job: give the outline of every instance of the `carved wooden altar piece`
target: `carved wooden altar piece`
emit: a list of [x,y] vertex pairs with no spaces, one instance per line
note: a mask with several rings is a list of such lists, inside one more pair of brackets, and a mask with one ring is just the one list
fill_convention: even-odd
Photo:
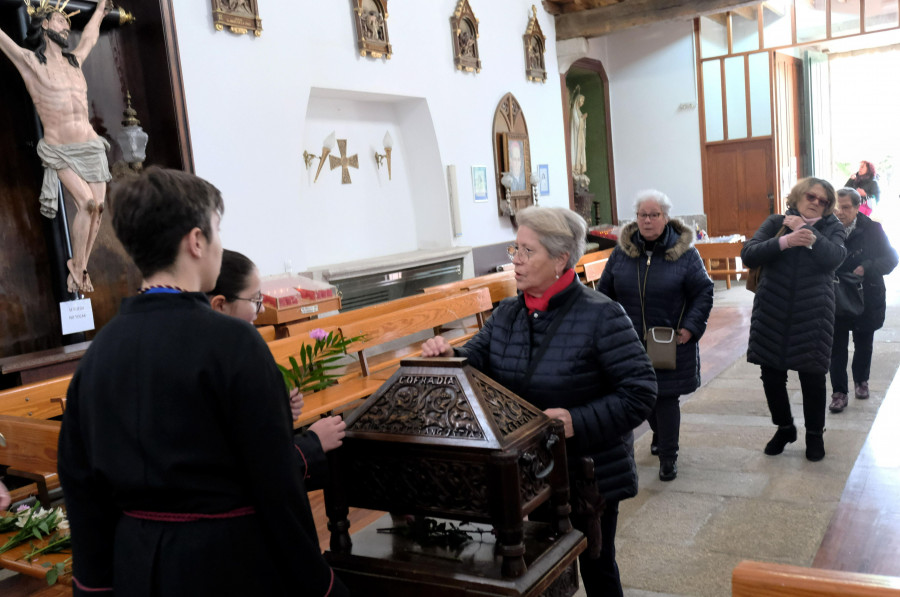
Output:
[[[563,425],[467,364],[464,358],[404,359],[399,370],[373,395],[347,419],[347,432],[342,449],[328,453],[332,477],[324,495],[331,534],[329,560],[339,571],[363,565],[377,567],[365,553],[372,545],[354,546],[349,537],[348,506],[487,524],[492,526],[496,537],[495,556],[499,578],[507,584],[527,574],[532,566],[546,574],[554,564],[539,557],[553,551],[548,544],[565,544],[564,555],[554,552],[553,559],[568,559],[574,569],[574,558],[584,547],[583,536],[570,525],[569,489]],[[544,503],[548,503],[549,523],[524,523],[522,519]],[[541,554],[526,554],[526,546],[536,538],[544,540]],[[568,565],[555,570],[561,576]]]

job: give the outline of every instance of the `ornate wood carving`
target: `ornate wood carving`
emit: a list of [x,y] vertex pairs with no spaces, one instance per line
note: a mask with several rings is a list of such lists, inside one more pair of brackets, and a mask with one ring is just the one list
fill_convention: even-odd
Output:
[[459,70],[480,72],[482,67],[478,45],[479,34],[478,29],[479,21],[475,17],[468,0],[459,0],[453,15],[450,19],[454,53],[454,63]]
[[358,49],[361,56],[370,56],[374,58],[382,58],[391,59],[392,49],[389,40],[387,21],[388,16],[387,5],[387,0],[351,0],[353,6],[354,18],[358,42]]
[[523,451],[519,461],[521,478],[520,489],[521,500],[524,505],[535,497],[542,491],[549,486],[547,475],[542,476],[542,472],[547,470],[553,460],[553,456],[550,451],[539,446],[535,445]]
[[519,401],[513,400],[506,394],[483,379],[482,374],[476,373],[473,377],[473,383],[481,390],[485,403],[490,407],[490,412],[502,435],[505,436],[510,434],[538,416],[540,411]]
[[540,597],[570,597],[576,593],[579,587],[579,577],[576,562],[572,561],[564,570],[542,594]]
[[483,464],[433,458],[418,458],[399,455],[393,458],[380,457],[371,459],[355,458],[349,464],[350,491],[356,490],[366,492],[368,503],[386,510],[400,505],[438,512],[464,518],[487,519],[488,508],[487,469]]
[[342,449],[329,454],[329,465],[333,471],[325,495],[326,507],[332,526],[332,547],[347,553],[350,544],[345,525],[347,506],[492,522],[496,533],[502,576],[516,579],[525,573],[522,517],[550,499],[552,513],[551,530],[565,532],[572,528],[568,518],[568,486],[563,423],[549,419],[536,408],[467,365],[464,358],[404,359],[398,372],[347,419],[347,432]]
[[546,38],[543,33],[537,18],[537,8],[532,4],[532,14],[523,37],[524,45],[526,68],[526,78],[530,81],[540,82],[542,83],[546,81],[547,75],[545,63]]
[[354,431],[378,431],[410,435],[447,437],[471,439],[484,439],[485,435],[475,416],[456,376],[424,376],[411,375],[399,377],[398,383],[394,385],[354,423]]
[[245,34],[251,30],[256,37],[261,37],[262,26],[258,8],[257,0],[211,0],[212,4],[214,28],[218,31],[223,31],[226,27],[235,34]]

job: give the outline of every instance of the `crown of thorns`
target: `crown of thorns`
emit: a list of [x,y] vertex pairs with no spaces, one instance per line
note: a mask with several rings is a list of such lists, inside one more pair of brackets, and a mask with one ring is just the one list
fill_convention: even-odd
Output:
[[38,17],[43,19],[48,18],[52,13],[57,12],[63,15],[71,25],[71,17],[81,12],[79,9],[66,14],[65,9],[70,0],[56,0],[55,5],[51,5],[50,0],[41,0],[39,5],[35,6],[31,4],[30,0],[24,0],[28,14],[34,17]]

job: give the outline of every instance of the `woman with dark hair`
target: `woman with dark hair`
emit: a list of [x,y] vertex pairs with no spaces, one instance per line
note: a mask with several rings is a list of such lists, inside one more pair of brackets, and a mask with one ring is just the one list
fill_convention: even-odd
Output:
[[659,326],[676,329],[676,369],[656,369],[658,392],[656,404],[648,421],[653,432],[650,452],[659,457],[659,477],[663,482],[676,479],[680,429],[680,396],[694,392],[700,385],[700,366],[699,341],[706,329],[713,302],[714,286],[693,243],[694,232],[678,219],[668,217],[673,203],[663,192],[653,190],[639,192],[634,205],[635,221],[625,226],[598,284],[598,290],[623,305],[640,337],[645,337],[651,328]]
[[747,361],[761,366],[761,378],[772,419],[778,429],[763,451],[768,455],[781,454],[788,443],[796,442],[797,436],[786,386],[788,370],[797,370],[801,384],[806,432],[806,459],[819,462],[825,455],[823,436],[825,420],[826,392],[826,374],[829,368],[833,337],[835,304],[833,284],[834,272],[845,256],[843,225],[833,213],[836,202],[834,189],[826,180],[807,177],[796,184],[787,200],[787,215],[770,215],[742,249],[741,257],[746,267],[762,267],[752,310]]
[[837,191],[838,202],[835,214],[843,225],[847,234],[846,247],[848,256],[838,268],[838,272],[851,272],[861,278],[864,296],[864,309],[861,315],[851,318],[837,316],[835,320],[834,341],[831,356],[830,374],[833,392],[829,410],[834,413],[842,412],[848,405],[848,377],[847,372],[849,335],[853,331],[854,353],[851,366],[856,399],[866,399],[870,396],[868,383],[872,357],[874,332],[883,326],[886,312],[886,290],[883,277],[891,272],[898,265],[898,254],[891,245],[881,225],[858,211],[862,200],[857,191],[851,188],[844,188]]
[[[217,311],[252,323],[256,318],[262,304],[261,282],[259,272],[254,262],[241,253],[225,249],[223,252],[221,270],[214,289],[208,294],[212,308]],[[308,428],[307,432],[295,434],[294,443],[301,456],[307,488],[311,490],[323,487],[327,472],[327,464],[325,453],[342,445],[346,424],[340,416],[330,416],[319,419]],[[296,388],[290,395],[291,414],[294,420],[302,414],[303,396]]]
[[[607,503],[599,516],[595,509],[590,521],[573,521],[588,537],[589,549],[580,555],[581,574],[588,597],[623,595],[615,554],[615,538],[619,501],[637,495],[637,473],[633,455],[633,431],[652,411],[656,393],[656,381],[653,369],[627,315],[619,304],[580,283],[573,269],[585,249],[586,227],[584,220],[570,209],[529,207],[518,212],[516,244],[509,247],[519,296],[503,300],[476,336],[462,348],[454,350],[441,335],[424,342],[422,356],[466,356],[471,365],[539,408],[548,416],[564,422],[570,478],[581,478],[575,465],[583,456],[592,458],[597,489]],[[588,530],[597,526],[601,529],[600,538]]]
[[843,186],[857,190],[862,200],[862,204],[866,204],[871,199],[876,205],[879,200],[880,193],[875,166],[870,161],[861,161],[859,167],[858,172],[853,174]]

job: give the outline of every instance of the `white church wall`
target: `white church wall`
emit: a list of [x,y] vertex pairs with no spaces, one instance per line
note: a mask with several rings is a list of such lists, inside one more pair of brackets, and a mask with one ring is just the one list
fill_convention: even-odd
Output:
[[[214,31],[209,2],[177,2],[174,8],[196,172],[221,188],[227,205],[221,231],[226,246],[249,254],[265,275],[281,272],[288,263],[295,272],[325,264],[427,248],[481,245],[504,242],[515,236],[508,220],[497,215],[495,186],[489,183],[489,202],[473,203],[470,165],[485,165],[493,181],[492,121],[497,102],[510,91],[521,104],[529,128],[533,167],[549,163],[551,196],[541,198],[542,205],[568,205],[562,102],[556,69],[553,19],[536,2],[525,0],[482,3],[474,7],[480,22],[479,50],[484,69],[478,74],[458,72],[453,65],[449,20],[458,0],[390,4],[388,26],[394,56],[389,60],[359,57],[349,1],[321,2],[310,6],[290,0],[274,0],[260,5],[264,31],[259,38]],[[350,169],[352,185],[340,185],[340,171],[325,166],[317,183],[312,183],[318,163],[305,170],[302,152],[321,153],[322,139],[332,130],[348,141],[348,154],[359,154],[360,169]],[[526,81],[522,38],[534,3],[547,41],[548,82],[539,84]],[[452,236],[445,166],[456,164],[463,235]],[[375,167],[374,150],[383,153],[381,141],[386,129],[393,135],[392,180]]]
[[703,206],[699,120],[692,25],[691,21],[677,21],[623,31],[589,41],[589,56],[602,62],[609,78],[611,119],[617,207],[620,219],[630,218],[634,199],[641,189],[655,188],[665,192],[674,202],[673,214],[703,214]]

